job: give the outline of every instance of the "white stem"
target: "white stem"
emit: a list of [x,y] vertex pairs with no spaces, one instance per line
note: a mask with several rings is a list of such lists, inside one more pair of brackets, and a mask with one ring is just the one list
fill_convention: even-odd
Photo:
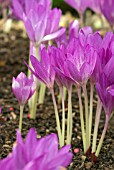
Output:
[[50,89],[51,95],[52,93],[52,98],[54,106],[55,114],[57,126],[58,134],[59,142],[61,148],[62,146],[62,136],[60,124],[59,116],[57,106],[55,97],[54,92],[54,90],[52,89]]
[[70,144],[71,143],[72,129],[73,120],[72,119],[72,103],[71,99],[72,93],[72,85],[68,90],[68,111],[67,124],[67,144]]
[[32,97],[32,103],[31,110],[30,114],[31,112],[30,117],[31,119],[35,119],[36,117],[36,111],[37,107],[38,95],[38,86],[37,84],[36,90],[33,96]]
[[20,114],[19,127],[19,128],[21,134],[22,127],[22,123],[23,115],[24,105],[20,105]]
[[63,87],[61,87],[60,90],[61,95],[62,99],[62,144],[64,147],[65,134],[65,109],[64,98]]
[[92,124],[93,110],[93,97],[94,87],[94,83],[90,82],[90,108],[89,121],[89,143],[91,143],[91,138]]
[[71,85],[70,94],[70,102],[69,100],[70,104],[70,139],[69,140],[71,145],[72,134],[73,128],[73,121],[72,108],[72,87]]
[[39,96],[39,104],[43,104],[44,103],[44,99],[46,90],[46,85],[44,83],[40,83],[40,87]]
[[86,138],[85,134],[84,121],[83,108],[81,96],[81,88],[77,88],[77,90],[79,101],[80,115],[81,128],[82,134],[82,139],[83,143],[84,153],[86,153]]
[[87,94],[86,83],[81,87],[83,88],[85,103],[85,111],[86,117],[85,115],[86,123],[86,151],[87,151],[90,145],[89,140],[89,120],[88,107],[88,98]]
[[[29,106],[30,108],[30,115],[31,119],[35,119],[36,117],[37,101],[38,101],[38,84],[35,92],[31,99],[30,98],[30,103],[28,104],[33,104]],[[36,46],[32,48],[36,48],[32,50],[35,50],[35,57],[39,60],[40,59],[39,54],[39,48],[40,47]],[[36,77],[34,78],[35,82],[39,82],[38,81]]]
[[99,98],[98,99],[96,112],[95,123],[93,137],[92,149],[92,153],[95,153],[96,149],[96,145],[97,139],[98,129],[100,118],[102,108],[102,104]]
[[[31,51],[31,46],[32,42],[30,40],[29,45],[29,56],[28,63],[31,68],[32,66],[30,59]],[[27,73],[28,77],[31,75],[31,72],[28,68],[28,75]]]
[[102,146],[103,142],[106,132],[108,125],[109,120],[109,116],[107,115],[106,114],[106,119],[103,131],[101,137],[101,138],[96,151],[95,155],[97,158],[99,154]]
[[[67,91],[66,87],[63,87],[64,100],[66,100],[67,92]],[[60,93],[58,96],[58,102],[60,105],[62,98],[61,94]]]

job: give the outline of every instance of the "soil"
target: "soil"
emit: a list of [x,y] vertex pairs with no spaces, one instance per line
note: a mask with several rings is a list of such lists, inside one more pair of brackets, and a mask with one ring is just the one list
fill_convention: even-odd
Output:
[[[17,101],[12,92],[11,86],[12,82],[12,77],[15,77],[22,71],[26,73],[27,69],[24,64],[24,60],[28,61],[28,55],[29,43],[28,39],[23,37],[23,31],[19,30],[11,30],[9,34],[6,34],[0,31],[0,106],[2,106],[2,114],[0,117],[0,159],[5,158],[11,151],[14,143],[16,139],[16,129],[18,128],[19,118],[19,106]],[[71,170],[84,170],[88,169],[97,170],[103,170],[114,169],[114,115],[110,120],[105,139],[98,159],[96,164],[92,164],[88,158],[84,160],[82,144],[80,124],[79,113],[78,102],[76,93],[74,88],[73,99],[73,128],[72,147],[72,151],[74,154],[73,162],[71,164],[68,169]],[[51,96],[49,91],[47,89],[44,104],[38,105],[37,110],[37,116],[36,120],[30,120],[29,115],[28,106],[26,105],[24,112],[22,135],[24,138],[31,127],[35,127],[36,130],[39,136],[44,136],[50,133],[56,133],[56,127],[54,111]],[[102,114],[100,122],[98,139],[99,139],[103,129],[105,118],[104,114]],[[80,149],[78,153],[74,153],[75,147]],[[61,108],[59,105],[60,119],[61,117]],[[57,88],[55,94],[58,95]],[[67,102],[66,104],[66,111],[67,109]]]

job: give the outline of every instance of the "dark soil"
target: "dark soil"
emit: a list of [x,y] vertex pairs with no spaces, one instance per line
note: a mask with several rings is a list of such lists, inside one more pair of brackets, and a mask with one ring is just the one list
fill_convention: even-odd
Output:
[[[2,114],[0,117],[0,125],[1,123],[0,132],[0,159],[4,158],[11,152],[13,144],[16,139],[16,129],[18,128],[19,118],[19,107],[18,103],[11,90],[12,78],[16,76],[22,71],[26,73],[27,69],[23,61],[25,60],[27,61],[28,56],[29,42],[27,38],[23,38],[23,32],[20,30],[17,31],[13,30],[9,34],[5,34],[2,32],[0,32],[0,104],[2,107]],[[87,169],[98,170],[103,170],[114,169],[114,117],[110,120],[107,132],[102,149],[96,164],[92,164],[90,160],[86,159],[84,162],[81,134],[79,115],[78,102],[76,92],[74,92],[73,99],[73,114],[74,124],[73,128],[72,147],[72,152],[76,148],[80,148],[80,152],[74,155],[73,161],[68,169],[71,170],[83,170]],[[52,101],[51,96],[48,90],[47,91],[45,101],[43,105],[38,105],[37,112],[37,116],[36,120],[30,120],[28,116],[29,113],[27,105],[25,108],[23,122],[22,136],[25,137],[28,131],[31,127],[35,127],[36,130],[40,137],[53,132],[56,132],[56,127],[55,118]],[[100,138],[101,133],[103,129],[104,123],[104,115],[102,115],[99,128],[99,134],[98,138]],[[60,116],[61,114],[61,109],[59,105]],[[56,91],[56,96],[58,95]],[[67,110],[67,104],[66,107]]]

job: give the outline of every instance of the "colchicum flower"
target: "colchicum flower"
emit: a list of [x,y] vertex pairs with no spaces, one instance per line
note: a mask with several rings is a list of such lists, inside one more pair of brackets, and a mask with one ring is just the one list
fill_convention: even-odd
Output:
[[[30,40],[35,43],[40,44],[42,42],[50,40],[60,36],[65,32],[65,28],[63,28],[57,31],[59,24],[61,13],[61,11],[60,10],[55,8],[56,9],[50,10],[46,13],[45,9],[42,6],[42,10],[40,6],[36,11],[33,9],[31,9],[28,15],[25,19],[24,22],[26,30]],[[53,19],[52,21],[52,17],[53,15]]]
[[70,145],[68,145],[59,150],[58,149],[58,142],[57,135],[55,134],[51,134],[47,136],[37,140],[37,135],[34,129],[35,128],[31,128],[27,135],[25,140],[23,142],[23,140],[19,131],[17,131],[17,139],[16,146],[14,146],[12,153],[6,158],[0,161],[0,170],[44,170],[61,170],[61,167],[66,167],[71,163],[73,155],[70,151],[69,153],[70,147]]
[[66,66],[66,62],[67,58],[64,52],[64,47],[62,50],[62,46],[60,49],[56,48],[54,50],[53,57],[55,61],[54,65],[55,63],[54,67],[53,67],[56,73],[55,80],[59,87],[65,86],[67,89],[70,89],[71,84],[73,84],[76,82],[70,77],[69,72]]
[[31,55],[30,59],[31,61],[32,67],[33,65],[34,70],[28,66],[28,67],[33,74],[37,77],[37,79],[44,83],[49,89],[52,89],[54,84],[55,76],[55,71],[52,66],[54,61],[52,56],[50,54],[46,49],[47,48],[43,48],[41,51],[41,60],[39,61],[33,56]]
[[[95,125],[93,139],[93,141],[92,150],[93,156],[95,152],[95,161],[97,156],[98,157],[106,132],[111,113],[114,108],[114,98],[113,94],[111,90],[113,88],[114,82],[114,71],[113,73],[114,67],[114,60],[112,44],[113,44],[113,36],[111,33],[107,33],[102,41],[107,42],[104,44],[105,43],[101,43],[100,51],[96,62],[97,68],[94,73],[95,74],[96,86],[97,92],[102,104],[100,104],[100,108],[99,106],[97,113],[96,111]],[[106,116],[104,128],[98,145],[96,150],[96,140],[98,131],[98,127],[100,119],[101,109],[103,105],[103,109],[104,108]],[[108,40],[106,41],[104,41],[104,40]]]
[[66,4],[67,3],[75,9],[80,13],[84,13],[84,12],[88,6],[89,2],[89,0],[65,0]]
[[24,23],[26,30],[27,33],[30,40],[38,45],[42,42],[50,40],[60,36],[65,32],[65,28],[58,30],[59,23],[61,15],[61,10],[55,8],[51,10],[50,8],[51,4],[51,1],[49,0],[38,0],[40,1],[35,0],[29,1],[31,0],[26,1],[26,0],[23,1],[19,0],[13,0],[12,10],[15,15],[24,22]]
[[80,43],[81,42],[79,42],[77,47],[74,52],[75,53],[70,54],[69,52],[67,55],[67,66],[71,75],[74,80],[80,84],[86,83],[92,74],[95,67],[97,56],[97,54],[93,47],[92,47],[89,45],[85,46],[87,47],[82,47]]
[[22,72],[16,77],[18,78],[14,78],[13,76],[12,85],[12,90],[18,101],[20,106],[20,115],[19,128],[20,132],[22,128],[22,122],[23,112],[24,106],[26,103],[31,97],[34,93],[36,89],[36,84],[34,80],[33,75],[32,75],[27,78],[25,74]]
[[[80,115],[81,121],[82,135],[84,148],[84,152],[86,152],[90,146],[89,136],[89,121],[88,104],[88,99],[86,86],[88,81],[93,73],[96,63],[97,57],[97,53],[94,48],[89,45],[90,44],[86,45],[86,35],[85,37],[83,33],[80,40],[81,41],[74,39],[73,41],[77,43],[76,48],[74,48],[72,47],[73,50],[68,50],[72,52],[71,53],[67,53],[67,67],[72,78],[73,79],[75,80],[77,88],[78,95],[80,103]],[[85,137],[84,132],[85,134],[84,126],[83,111],[81,97],[81,89],[80,87],[84,88],[83,89],[85,101],[85,108],[86,132],[86,139],[84,139]]]
[[36,83],[34,81],[33,75],[32,75],[27,78],[25,74],[22,72],[16,77],[18,78],[14,78],[13,76],[12,84],[12,88],[13,92],[17,99],[20,105],[25,105],[26,103],[34,93],[36,88]]
[[[111,87],[110,85],[110,81],[108,77],[105,73],[102,72],[102,74],[100,74],[100,78],[99,82],[96,83],[96,87],[98,94],[99,97],[101,101],[105,111],[106,116],[104,128],[99,142],[97,149],[95,153],[95,155],[97,158],[101,149],[106,132],[108,125],[108,124],[110,117],[111,114],[113,109],[114,109],[114,101],[113,90],[110,88],[113,88],[113,84]],[[114,70],[114,66],[113,64],[113,68]]]
[[89,6],[90,2],[90,0],[65,0],[66,4],[67,3],[72,7],[79,13],[80,19],[80,23],[83,27],[84,23],[84,13]]
[[107,20],[110,24],[112,27],[114,24],[114,1],[112,0],[100,0],[100,7],[101,11]]

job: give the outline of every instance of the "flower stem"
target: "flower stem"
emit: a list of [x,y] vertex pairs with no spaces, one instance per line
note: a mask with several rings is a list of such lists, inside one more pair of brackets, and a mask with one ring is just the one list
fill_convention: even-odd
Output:
[[63,87],[64,100],[66,100],[67,92],[67,88],[65,87]]
[[87,93],[86,84],[85,82],[83,86],[82,86],[84,94],[85,104],[85,111],[86,117],[85,115],[86,123],[86,151],[87,151],[90,145],[89,140],[89,120],[88,107],[88,98]]
[[[34,94],[30,100],[32,100],[28,103],[33,105],[29,105],[30,109],[30,115],[31,119],[35,119],[36,117],[36,110],[37,106],[38,94],[38,84],[36,90]],[[34,49],[35,51],[35,57],[39,60],[40,59],[39,54],[39,47],[38,46],[36,46],[32,48],[36,48]],[[36,83],[38,81],[36,77],[34,79]],[[34,52],[33,51],[33,53],[34,53]]]
[[43,105],[44,101],[45,93],[46,89],[46,85],[43,83],[40,84],[39,99],[39,103],[41,104],[42,103]]
[[[63,87],[64,100],[66,100],[67,92],[67,91],[66,87]],[[58,103],[61,103],[62,98],[61,94],[59,94],[58,99]]]
[[[29,45],[29,56],[28,63],[31,68],[32,66],[30,59],[31,51],[32,46],[31,48],[32,44],[32,42],[30,40]],[[31,72],[28,68],[28,75],[27,73],[28,77],[31,75]]]
[[102,104],[99,98],[98,99],[96,112],[95,123],[93,137],[92,149],[92,153],[95,153],[96,149],[96,145],[97,139],[98,129],[100,118],[102,108]]
[[71,101],[72,93],[72,84],[68,90],[68,111],[67,124],[67,144],[70,144],[71,143],[72,129],[73,120],[72,119],[72,99]]
[[57,106],[55,97],[54,92],[54,90],[52,89],[50,89],[51,95],[52,93],[52,98],[54,106],[55,114],[57,126],[58,134],[59,142],[61,148],[62,146],[62,137],[60,123],[59,116]]
[[21,134],[22,127],[22,123],[23,115],[24,105],[20,105],[20,114],[19,127],[19,128]]
[[102,146],[103,142],[106,132],[108,125],[109,120],[109,116],[107,115],[106,114],[106,119],[103,131],[101,137],[101,138],[96,151],[95,155],[97,158],[99,154]]
[[65,132],[65,109],[64,98],[63,87],[61,87],[60,90],[61,95],[62,99],[62,145],[64,146]]
[[72,135],[73,127],[73,122],[72,109],[72,85],[69,93],[70,93],[70,102],[69,100],[70,104],[70,140],[69,140],[71,144]]
[[83,112],[83,108],[81,96],[81,88],[77,88],[77,90],[79,101],[80,115],[81,126],[82,136],[83,143],[84,153],[86,153],[86,140],[85,135],[84,122]]
[[91,143],[91,138],[92,124],[93,110],[93,97],[94,87],[94,83],[92,82],[90,82],[90,107],[89,120],[89,143]]
[[36,117],[36,110],[37,106],[38,94],[38,86],[37,84],[36,90],[34,94],[31,99],[32,99],[32,104],[30,114],[31,112],[30,117],[31,119],[35,119]]

